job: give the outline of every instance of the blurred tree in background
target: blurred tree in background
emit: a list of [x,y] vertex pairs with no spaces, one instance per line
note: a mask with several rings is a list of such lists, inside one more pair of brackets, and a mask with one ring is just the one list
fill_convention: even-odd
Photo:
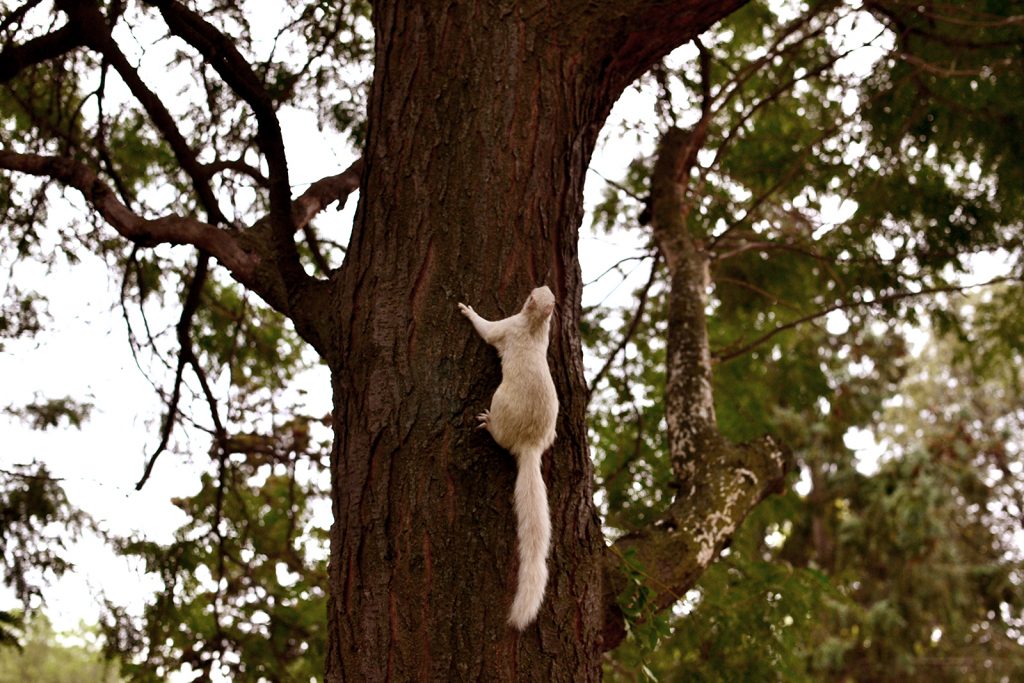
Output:
[[[811,3],[786,7],[788,22],[774,16],[768,4],[750,4],[701,37],[689,58],[651,73],[661,130],[686,129],[683,209],[693,238],[710,252],[709,332],[714,350],[716,407],[722,431],[738,441],[771,432],[792,448],[800,470],[793,490],[764,502],[740,529],[722,558],[668,617],[644,612],[661,587],[636,574],[634,639],[607,659],[609,680],[1017,680],[1024,670],[1020,476],[1021,470],[1021,231],[1022,115],[1020,11],[1002,3],[960,4]],[[637,158],[622,181],[611,185],[595,217],[610,233],[655,220],[647,259],[653,269],[632,310],[593,309],[592,320],[620,320],[618,327],[592,325],[589,338],[603,364],[594,390],[592,427],[607,523],[626,532],[658,517],[669,499],[652,495],[672,479],[663,454],[664,331],[674,282],[661,261],[653,198],[659,157],[673,150],[663,141],[654,157]],[[885,449],[859,458],[846,439],[870,431]],[[877,58],[872,70],[857,70],[857,53]],[[922,349],[909,352],[908,337]]]
[[96,633],[84,629],[79,633],[56,633],[45,615],[39,614],[28,620],[22,645],[18,649],[0,648],[0,683],[77,683],[87,681],[91,683],[118,683],[124,679],[118,676],[116,663],[104,660],[102,653],[96,642]]

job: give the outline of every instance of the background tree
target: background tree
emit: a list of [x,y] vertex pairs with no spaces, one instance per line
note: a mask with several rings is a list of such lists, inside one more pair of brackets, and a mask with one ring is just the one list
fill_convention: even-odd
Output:
[[[70,503],[60,481],[53,478],[45,464],[33,462],[0,470],[0,567],[3,583],[22,607],[18,610],[0,610],[0,646],[19,646],[26,615],[31,616],[43,606],[44,585],[73,568],[65,553],[68,545],[78,539],[84,530],[94,528],[90,517]],[[8,407],[6,412],[11,413],[37,429],[48,429],[65,425],[77,428],[88,416],[92,406],[66,398],[37,401],[21,407]]]
[[[784,334],[829,309],[856,311],[874,300],[897,312],[910,293],[954,287],[944,269],[974,249],[1017,248],[1010,229],[1019,218],[1012,193],[998,194],[1017,168],[988,141],[959,130],[939,140],[982,156],[962,161],[978,179],[946,199],[949,158],[931,150],[926,119],[892,115],[908,102],[886,77],[917,60],[913,75],[938,90],[936,62],[908,48],[935,31],[935,8],[886,3],[869,8],[895,23],[898,51],[878,79],[856,83],[863,105],[855,116],[833,101],[844,85],[831,76],[843,49],[827,39],[848,7],[818,2],[782,26],[768,8],[752,4],[719,39],[703,39],[692,67],[654,72],[670,92],[672,77],[691,81],[701,118],[687,130],[667,126],[649,184],[652,231],[670,283],[654,301],[664,317],[642,318],[614,342],[623,349],[643,326],[668,338],[642,376],[649,397],[665,386],[666,401],[633,421],[598,416],[599,467],[616,542],[607,553],[593,507],[583,418],[588,396],[579,353],[580,280],[576,247],[584,171],[602,122],[620,91],[663,56],[742,3],[618,3],[612,6],[478,7],[373,6],[374,78],[366,96],[366,125],[355,125],[363,92],[368,7],[300,4],[272,40],[262,40],[245,13],[231,6],[134,5],[30,2],[5,11],[0,71],[9,95],[0,166],[44,179],[5,186],[11,258],[53,258],[39,232],[54,180],[72,187],[131,244],[109,239],[107,229],[65,231],[62,249],[79,240],[125,274],[122,302],[136,348],[172,349],[166,418],[140,487],[156,468],[192,395],[206,405],[214,473],[197,497],[181,503],[197,520],[169,550],[126,543],[198,602],[168,600],[153,606],[148,624],[169,613],[205,638],[183,656],[186,633],[173,634],[156,667],[186,661],[196,669],[301,675],[312,622],[296,601],[311,598],[317,569],[292,554],[311,533],[301,516],[306,492],[317,449],[308,445],[316,420],[288,417],[287,379],[307,362],[294,333],[310,344],[332,371],[335,409],[331,480],[334,512],[327,647],[328,679],[486,677],[584,680],[598,676],[600,650],[617,646],[625,632],[678,601],[727,542],[750,508],[781,483],[782,452],[760,434],[804,436],[782,418],[840,405],[827,368],[844,373],[843,356],[892,359],[900,350],[871,331],[868,317],[850,319],[853,345],[819,334]],[[562,300],[551,357],[563,406],[558,441],[545,463],[555,528],[552,583],[539,625],[520,639],[503,627],[505,605],[480,598],[509,594],[515,574],[509,494],[514,468],[505,455],[470,430],[468,420],[497,384],[497,365],[453,314],[455,300],[472,298],[486,315],[509,314],[529,287],[545,279]],[[292,197],[280,119],[293,106],[310,106],[364,147],[364,160]],[[975,128],[994,111],[1012,127],[1020,122],[1007,94],[1005,51],[1021,49],[1013,8],[943,8],[937,18],[971,22],[974,75],[985,78]],[[153,22],[171,37],[194,107],[163,102],[139,59],[127,57],[125,26],[140,30]],[[312,218],[360,185],[360,203],[352,239],[317,233]],[[621,415],[601,381],[635,404],[635,396],[611,363],[591,385],[595,407]],[[825,193],[859,199],[856,216],[823,233],[820,203]],[[115,647],[137,655],[166,634],[139,632],[117,618]],[[150,329],[146,306],[176,299],[182,314],[170,334]],[[297,641],[261,659],[245,640],[286,628]],[[305,578],[262,596],[257,588],[281,562]],[[294,332],[210,266],[210,256],[294,326]],[[737,538],[759,548],[771,526],[769,515]],[[150,246],[183,243],[198,247],[193,260]],[[832,466],[797,450],[809,475]],[[12,293],[26,301],[12,320],[32,320],[32,294]],[[832,443],[869,410],[836,422]],[[281,518],[260,519],[285,494],[289,502]],[[908,201],[911,177],[928,201]],[[822,579],[804,571],[805,596]],[[899,259],[880,257],[886,243],[901,250]],[[906,144],[906,123],[926,136]],[[878,146],[846,160],[851,145]],[[225,398],[214,391],[229,376],[233,387]],[[994,196],[974,194],[998,177]],[[768,391],[772,380],[787,383],[788,393]],[[182,573],[209,566],[209,578]]]
[[[608,411],[596,424],[598,471],[607,493],[607,523],[626,531],[659,514],[668,500],[647,493],[670,480],[659,432],[664,408],[655,400],[665,353],[658,343],[667,320],[670,331],[680,269],[659,265],[666,238],[658,204],[674,200],[670,238],[682,235],[694,257],[708,260],[715,392],[722,431],[736,439],[767,432],[784,436],[800,467],[807,495],[789,494],[758,509],[734,538],[726,558],[704,577],[673,618],[653,618],[648,607],[666,587],[636,571],[630,616],[645,621],[635,642],[608,661],[607,674],[619,680],[638,680],[641,665],[672,680],[727,680],[738,675],[760,680],[880,680],[895,679],[1001,680],[1019,672],[1020,554],[1009,540],[1018,524],[1012,496],[991,484],[993,477],[1012,481],[970,446],[955,467],[926,455],[937,444],[920,433],[872,478],[861,475],[843,436],[878,424],[884,400],[908,401],[900,381],[908,361],[900,326],[929,312],[940,330],[953,325],[961,313],[940,293],[958,290],[972,254],[1003,249],[1011,273],[992,282],[1020,281],[1020,232],[1015,197],[998,198],[1020,172],[1020,159],[989,135],[1020,128],[1019,102],[1004,96],[1019,77],[1007,69],[1021,45],[1016,21],[953,5],[919,7],[908,13],[871,5],[873,29],[856,31],[862,11],[832,2],[803,8],[763,43],[768,7],[751,4],[702,36],[691,61],[664,66],[652,75],[666,132],[654,157],[635,160],[623,182],[613,184],[598,217],[611,230],[652,222],[651,278],[639,291],[636,311],[596,310],[595,318],[624,321],[614,333],[592,327],[591,339],[608,359],[592,386],[598,411]],[[1006,314],[989,330],[987,361],[1014,369],[1017,333]],[[1009,452],[1018,453],[1019,433],[1003,427],[1019,409],[1012,401],[990,412],[999,420],[972,424],[982,441],[1009,442]],[[863,41],[882,58],[872,74],[857,74],[842,63]],[[994,292],[988,310],[1015,310],[1020,286]],[[811,325],[842,310],[842,336]],[[962,403],[936,391],[918,409]],[[682,179],[683,191],[669,196],[665,176]],[[694,123],[684,131],[672,126],[686,116]],[[672,106],[679,94],[690,97],[681,109]],[[956,72],[935,66],[952,62],[964,67]],[[912,434],[914,419],[899,425]]]
[[[72,683],[76,681],[94,681],[98,683],[117,683],[122,680],[118,675],[115,662],[104,659],[96,642],[96,634],[84,630],[79,633],[56,633],[45,615],[38,614],[29,620],[26,627],[24,643],[19,649],[0,648],[0,683],[20,683],[24,681],[43,683]],[[58,635],[64,641],[58,643]]]

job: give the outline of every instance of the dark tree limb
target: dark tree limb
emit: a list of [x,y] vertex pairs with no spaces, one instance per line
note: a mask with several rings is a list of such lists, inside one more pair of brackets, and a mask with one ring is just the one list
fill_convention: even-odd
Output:
[[110,178],[122,202],[128,207],[132,207],[134,200],[133,194],[118,171],[110,154],[106,136],[106,117],[104,109],[104,98],[109,64],[104,58],[100,66],[100,81],[94,94],[97,106],[97,118],[96,131],[93,137],[100,164]]
[[[68,158],[15,152],[0,150],[0,168],[52,178],[81,192],[88,203],[123,237],[142,247],[165,243],[175,245],[194,245],[219,260],[238,281],[256,293],[275,309],[288,315],[292,308],[274,269],[267,271],[268,253],[272,250],[267,219],[259,219],[247,233],[218,227],[196,219],[172,214],[153,219],[143,218],[127,207],[93,169],[80,162]],[[317,181],[295,201],[293,225],[300,229],[332,201],[341,201],[358,186],[361,162],[357,161],[343,173]],[[300,332],[309,332],[308,328],[300,328]]]
[[210,253],[226,266],[237,279],[259,293],[266,289],[254,281],[257,259],[250,253],[244,250],[236,236],[232,233],[196,219],[174,215],[153,219],[145,219],[133,212],[119,200],[113,190],[98,177],[97,173],[84,164],[68,158],[19,153],[0,150],[0,167],[33,175],[51,177],[80,191],[91,206],[124,237],[143,246],[153,246],[161,243],[194,245]]
[[[610,91],[618,93],[645,72],[662,57],[676,47],[690,41],[715,22],[746,4],[749,0],[723,0],[715,3],[698,0],[604,0],[590,3],[586,17],[593,25],[592,57],[596,64],[608,59],[602,71]],[[562,2],[562,14],[575,23],[581,21],[579,4]]]
[[712,88],[711,65],[712,57],[711,53],[703,43],[697,37],[692,41],[698,50],[698,60],[700,73],[701,99],[701,118],[704,119],[711,115],[713,101],[711,92]]
[[12,26],[20,22],[23,17],[33,8],[41,4],[41,0],[30,0],[8,13],[0,22],[0,31],[6,31]]
[[289,176],[282,134],[274,102],[252,67],[239,52],[232,40],[206,21],[202,16],[174,0],[154,0],[152,4],[159,9],[171,32],[190,44],[209,62],[229,87],[253,110],[257,123],[257,140],[268,165],[270,210],[268,218],[272,227],[271,238],[274,259],[291,309],[292,299],[300,298],[310,279],[302,268],[294,239],[296,229],[292,214]]
[[332,203],[337,201],[339,209],[343,207],[349,195],[359,188],[363,169],[363,159],[358,159],[340,174],[324,178],[315,182],[293,202],[292,214],[297,230],[307,226],[314,217]]
[[[167,410],[161,428],[161,438],[157,448],[147,462],[141,477],[134,487],[139,491],[148,480],[159,456],[166,450],[176,422],[185,366],[193,364],[198,366],[191,344],[191,330],[193,318],[199,306],[203,289],[209,273],[209,256],[201,251],[198,262],[192,278],[187,287],[185,299],[176,329],[176,333],[180,347],[173,388],[167,406]],[[205,381],[205,375],[199,374],[200,380],[208,393],[208,387]],[[215,425],[219,425],[219,417],[213,409]],[[219,437],[223,435],[223,427],[219,427],[220,432]],[[208,394],[208,398],[212,398],[212,394]]]
[[219,159],[202,165],[204,173],[211,177],[226,170],[234,171],[245,175],[253,180],[260,186],[265,188],[269,186],[269,179],[256,167],[246,162],[242,159]]
[[0,54],[0,83],[6,83],[28,68],[61,56],[84,45],[84,34],[72,25],[66,25],[59,29],[21,44],[7,46]]

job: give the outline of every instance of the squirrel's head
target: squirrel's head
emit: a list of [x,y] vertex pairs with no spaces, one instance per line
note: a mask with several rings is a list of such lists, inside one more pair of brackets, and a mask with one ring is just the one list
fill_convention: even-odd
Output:
[[524,305],[523,310],[533,317],[543,320],[550,316],[553,313],[555,305],[555,298],[551,290],[546,285],[532,290]]

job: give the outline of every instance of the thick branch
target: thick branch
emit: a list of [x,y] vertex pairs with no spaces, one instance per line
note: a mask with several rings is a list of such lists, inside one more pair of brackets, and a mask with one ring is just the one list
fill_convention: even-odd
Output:
[[[606,0],[589,4],[588,18],[594,19],[597,25],[592,33],[596,43],[594,47],[604,53],[610,53],[610,63],[607,70],[607,80],[611,92],[617,93],[645,72],[656,62],[673,49],[690,41],[719,20],[745,5],[749,0],[723,0],[716,2],[696,0]],[[580,21],[579,3],[572,3],[566,10],[574,22]]]
[[7,46],[0,54],[0,83],[6,83],[18,75],[24,69],[63,55],[84,44],[84,34],[69,24],[55,31],[33,39],[23,44]]
[[340,174],[324,178],[315,182],[293,202],[292,214],[296,229],[301,229],[308,225],[315,216],[333,202],[337,201],[340,207],[344,206],[347,196],[359,188],[363,167],[363,159],[358,159]]
[[[132,211],[119,200],[113,190],[90,168],[84,164],[67,158],[18,153],[0,150],[0,168],[53,178],[80,191],[91,206],[124,237],[141,246],[153,246],[161,243],[193,245],[217,258],[237,280],[262,298],[274,308],[292,319],[301,335],[323,353],[325,339],[318,329],[323,317],[315,306],[305,317],[296,307],[276,266],[273,227],[265,216],[244,232],[223,229],[189,217],[170,215],[154,219],[145,219]],[[318,181],[297,200],[294,210],[306,223],[332,200],[342,200],[345,191],[358,185],[358,161],[344,173]]]
[[605,590],[606,616],[603,647],[607,650],[615,648],[625,635],[622,612],[614,601],[626,586],[626,578],[620,569],[622,557],[629,555],[631,564],[640,567],[647,586],[654,590],[653,609],[658,610],[668,608],[694,586],[701,575],[726,545],[734,532],[753,508],[768,495],[781,491],[791,462],[787,454],[769,438],[735,446],[718,437],[696,462],[687,490],[680,491],[665,518],[648,530],[626,535],[615,542],[610,550],[605,570]]
[[[139,491],[148,480],[159,457],[166,449],[176,423],[185,366],[196,360],[191,343],[191,330],[193,318],[199,306],[202,290],[208,277],[209,256],[201,252],[193,278],[188,285],[179,321],[175,327],[180,347],[172,391],[167,403],[167,412],[161,427],[161,439],[156,449],[146,464],[142,475],[134,487]],[[199,374],[204,390],[208,390],[204,376]],[[214,421],[219,427],[219,418],[214,410]],[[198,368],[197,361],[192,367]]]
[[68,158],[0,151],[0,167],[33,175],[51,177],[81,192],[89,204],[99,212],[101,216],[125,238],[145,246],[151,246],[162,243],[194,245],[210,253],[226,266],[239,281],[260,293],[264,290],[253,281],[258,260],[243,249],[232,233],[195,219],[173,215],[148,220],[134,213],[119,200],[114,192],[92,169],[81,163]]
[[711,386],[711,365],[705,317],[707,297],[709,259],[700,236],[691,233],[688,218],[690,207],[686,197],[686,187],[700,141],[699,133],[672,128],[663,136],[651,180],[652,229],[666,260],[670,274],[669,319],[665,397],[670,453],[677,478],[683,481],[689,476],[694,460],[701,456],[706,441],[717,435]]

